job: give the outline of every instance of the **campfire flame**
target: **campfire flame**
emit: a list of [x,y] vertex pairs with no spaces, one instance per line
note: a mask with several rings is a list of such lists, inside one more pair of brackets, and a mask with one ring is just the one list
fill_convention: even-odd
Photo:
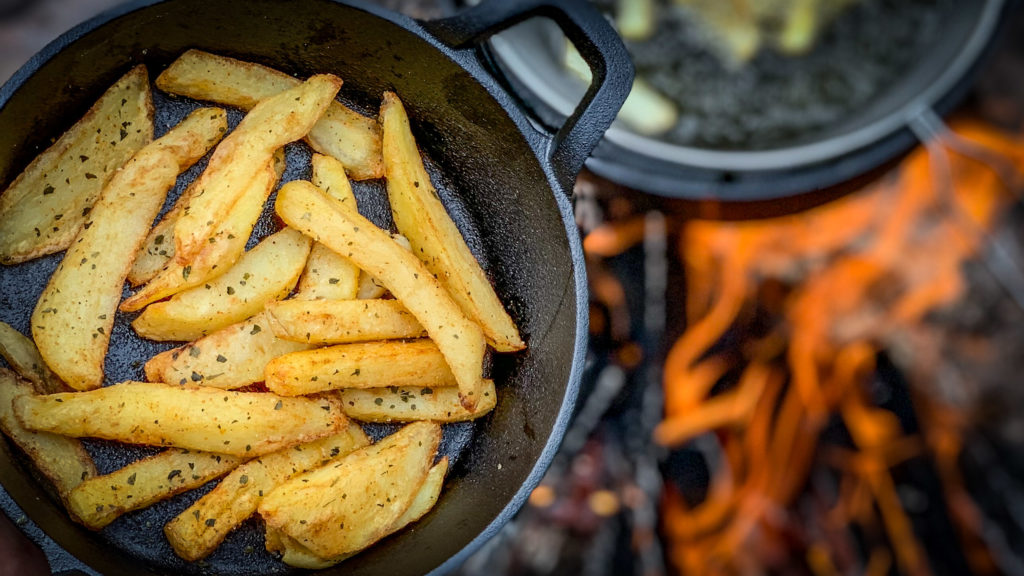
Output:
[[[965,263],[984,255],[994,229],[1024,177],[1024,140],[962,117],[951,124],[952,134],[912,152],[891,175],[859,192],[802,214],[759,221],[728,222],[697,220],[670,222],[669,229],[678,228],[679,252],[686,272],[686,330],[670,349],[664,367],[665,413],[654,439],[666,447],[680,447],[709,432],[724,456],[712,474],[706,498],[693,506],[669,485],[662,500],[662,522],[670,560],[683,574],[756,573],[779,568],[796,549],[813,574],[888,574],[894,563],[906,575],[929,575],[932,569],[897,492],[891,468],[922,455],[933,460],[970,566],[976,573],[993,573],[993,562],[985,546],[978,512],[964,486],[957,463],[966,422],[961,410],[935,396],[911,390],[920,431],[907,435],[897,415],[876,405],[868,389],[878,355],[890,347],[897,335],[916,332],[934,312],[956,305],[966,294]],[[588,233],[583,246],[589,256],[610,257],[626,250],[643,239],[643,219],[606,224]],[[610,278],[598,277],[593,282],[596,299],[618,305],[624,297]],[[827,424],[839,421],[852,442],[846,447],[821,441]],[[822,469],[837,477],[835,494],[828,498],[813,489],[814,475]],[[622,319],[611,318],[613,331],[622,330]]]

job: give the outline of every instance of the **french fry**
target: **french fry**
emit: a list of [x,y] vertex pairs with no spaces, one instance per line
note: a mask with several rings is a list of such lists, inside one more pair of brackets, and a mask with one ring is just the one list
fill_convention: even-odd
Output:
[[[179,293],[169,300],[150,305],[132,324],[139,336],[156,340],[193,340],[230,325],[244,320],[262,311],[266,303],[288,296],[303,268],[310,249],[310,240],[295,230],[286,228],[266,238],[244,255],[227,272],[205,284]],[[187,266],[182,273],[187,276],[190,272]]]
[[276,211],[285,222],[350,259],[362,269],[379,279],[391,292],[418,320],[444,355],[459,385],[462,404],[471,411],[479,400],[483,386],[482,365],[486,344],[481,328],[466,317],[447,292],[414,255],[400,247],[390,236],[353,210],[335,205],[309,182],[294,181],[285,185],[278,193]]
[[65,499],[72,490],[82,482],[94,477],[97,472],[93,461],[78,440],[44,432],[35,432],[25,429],[15,416],[13,404],[18,398],[35,396],[32,386],[9,370],[0,368],[0,429],[27,454],[44,477],[53,485],[60,496]]
[[357,424],[352,423],[341,433],[306,444],[271,453],[241,465],[224,478],[214,489],[165,525],[164,532],[172,547],[179,556],[188,561],[196,561],[210,554],[223,540],[227,534],[255,512],[264,495],[294,476],[342,457],[369,444],[369,439]]
[[[390,341],[347,344],[292,353],[278,357],[268,363],[265,372],[265,385],[275,393],[287,396],[294,396],[347,388],[378,388],[388,386],[412,386],[419,390],[429,387],[455,386],[456,382],[443,356],[434,343],[428,340],[409,341]],[[457,388],[454,393],[457,400]]]
[[0,197],[0,263],[13,264],[60,251],[68,247],[87,221],[93,204],[110,178],[134,154],[153,139],[153,111],[147,71],[144,66],[137,66],[106,91],[85,115],[50,147],[31,162]]
[[[387,534],[391,534],[420,519],[432,509],[439,497],[448,467],[448,457],[446,456],[430,469],[424,482],[408,509],[389,528]],[[319,558],[307,548],[292,538],[268,526],[267,531],[267,551],[281,551],[283,562],[294,567],[313,570],[318,570],[330,567],[354,555],[346,554],[328,559]]]
[[45,363],[32,340],[22,334],[6,323],[0,322],[0,356],[23,378],[31,382],[36,392],[40,394],[46,394],[69,391],[70,390],[49,368]]
[[[315,243],[312,249],[304,271],[299,280],[297,299],[325,299],[348,300],[354,299],[358,295],[360,270],[352,262],[321,244]],[[337,202],[356,208],[356,200],[342,164],[333,157],[316,154],[312,156],[312,182]]]
[[[174,257],[174,244],[173,239],[174,227],[180,214],[191,197],[195,188],[191,184],[179,197],[174,205],[152,229],[137,253],[127,279],[133,287],[149,282],[163,270]],[[239,201],[239,205],[229,215],[217,237],[232,240],[231,236],[250,238],[251,230],[245,233],[244,214],[236,214],[239,210],[243,210],[253,202],[253,188],[258,189],[265,179],[266,172],[257,171],[255,180],[249,189]],[[286,160],[283,149],[279,149],[273,156],[273,167],[276,175],[275,186],[286,168]],[[231,226],[238,226],[241,233],[235,234],[234,230],[223,230]],[[230,261],[237,261],[237,256]]]
[[174,256],[173,230],[178,216],[194,187],[190,184],[179,198],[175,204],[151,230],[140,247],[127,278],[128,282],[133,286],[138,286],[147,282],[154,278]]
[[422,486],[434,459],[441,436],[441,427],[434,423],[418,422],[409,425],[371,446],[355,451],[339,461],[295,477],[281,485],[265,496],[258,509],[268,526],[292,538],[321,558],[329,558],[358,551],[383,537],[409,507]]
[[346,414],[351,418],[365,422],[404,422],[420,420],[427,420],[439,422],[457,422],[477,419],[487,414],[496,406],[497,396],[493,381],[488,379],[484,381],[481,399],[474,410],[467,410],[461,405],[457,388],[447,387],[429,387],[411,386],[368,389],[347,389],[341,392],[341,400]]
[[174,384],[190,383],[223,389],[236,389],[264,380],[264,369],[272,359],[283,355],[308,349],[310,345],[279,339],[273,332],[264,312],[249,319],[214,332],[187,345],[161,353],[151,358],[145,365],[146,379],[151,382],[164,382]]
[[[164,259],[164,266],[148,282],[144,287],[121,303],[120,310],[128,312],[138,311],[149,304],[187,289],[204,284],[229,270],[244,253],[246,244],[269,196],[279,180],[285,167],[283,152],[279,150],[269,165],[258,171],[246,190],[212,237],[212,241],[200,251],[195,258],[184,264],[169,256]],[[191,271],[187,276],[183,273],[186,266]],[[147,258],[147,262],[156,262]]]
[[[196,50],[190,50],[183,54],[157,78],[156,84],[161,90],[198,99],[249,109],[262,100],[299,84],[299,80],[276,70],[252,63],[241,61]],[[380,131],[375,119],[366,117],[337,102],[332,102],[323,116],[309,133],[307,140],[316,151],[333,157],[341,161],[349,175],[357,180],[383,177],[381,157]]]
[[93,530],[100,530],[118,517],[130,511],[141,509],[185,491],[198,487],[231,471],[244,462],[242,457],[170,448],[160,453],[135,462],[109,474],[93,477],[83,482],[70,492],[67,499],[68,510],[76,520]]
[[[387,289],[377,279],[361,270],[359,278],[359,284],[357,294],[357,299],[375,299],[382,298],[387,293]],[[410,252],[412,249],[407,238],[400,234],[391,234],[392,238],[401,246]]]
[[211,241],[221,222],[227,218],[231,210],[249,188],[249,183],[257,173],[269,164],[275,152],[281,147],[305,136],[333,99],[341,85],[341,79],[328,74],[314,76],[305,82],[260,102],[252,108],[230,135],[217,147],[206,168],[193,185],[195,189],[182,210],[174,226],[175,260],[186,266]]
[[424,329],[416,319],[400,302],[393,300],[284,300],[266,303],[269,324],[276,336],[283,339],[310,344],[334,344],[389,339],[418,338],[424,334]]
[[265,526],[266,535],[265,539],[267,551],[280,553],[282,562],[297,568],[309,570],[319,570],[328,568],[350,557],[355,554],[345,554],[329,559],[324,559],[317,556],[308,549],[289,536],[269,526]]
[[43,396],[21,396],[14,401],[15,414],[25,428],[75,437],[93,437],[130,443],[198,450],[248,457],[254,457],[339,432],[348,425],[348,420],[332,399],[288,398],[266,393],[224,391],[213,388],[189,385],[184,386],[159,383],[126,382],[85,392],[65,393]]
[[378,299],[384,296],[387,291],[385,287],[378,282],[373,276],[361,271],[359,279],[359,284],[357,292],[357,299]]
[[489,343],[499,352],[512,352],[526,348],[516,326],[506,311],[486,276],[441,202],[425,169],[410,127],[409,119],[398,96],[391,92],[385,92],[380,116],[383,129],[383,156],[393,217],[398,230],[409,239],[414,252],[439,280],[466,315],[481,326]]
[[207,108],[194,111],[176,127],[138,152],[111,178],[74,243],[70,246],[37,302],[31,321],[32,333],[40,353],[50,368],[73,389],[86,390],[100,387],[103,379],[103,365],[117,308],[132,260],[180,172],[198,160],[218,141],[227,129],[227,118],[224,110]]

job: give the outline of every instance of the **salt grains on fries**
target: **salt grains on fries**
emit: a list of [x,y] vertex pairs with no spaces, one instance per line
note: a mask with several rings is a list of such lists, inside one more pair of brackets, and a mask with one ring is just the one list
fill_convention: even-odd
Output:
[[[223,477],[219,484],[163,528],[175,553],[191,562],[211,554],[230,532],[256,512],[266,521],[266,549],[281,553],[285,564],[313,570],[332,566],[424,516],[439,500],[449,458],[437,459],[442,423],[478,419],[496,408],[496,383],[483,377],[488,342],[501,352],[524,348],[519,332],[430,185],[403,106],[395,94],[384,94],[382,126],[334,101],[342,80],[327,73],[302,81],[262,66],[193,50],[182,55],[157,79],[157,86],[172,93],[240,107],[249,112],[229,135],[224,110],[200,108],[154,143],[147,70],[138,66],[103,95],[90,112],[27,168],[0,198],[0,263],[9,264],[68,249],[37,302],[30,323],[35,342],[0,322],[0,354],[21,376],[0,368],[0,428],[56,489],[75,521],[98,531],[122,515]],[[141,312],[130,324],[140,338],[189,342],[149,358],[143,369],[148,381],[103,385],[108,348],[117,312]],[[285,168],[283,147],[303,138],[313,147],[311,181],[291,181],[278,191],[275,211],[287,226],[270,235],[258,222]],[[351,181],[386,176],[398,235],[379,228],[359,214]],[[78,438],[95,438],[167,449],[101,476]],[[156,224],[152,225],[178,175],[219,141],[203,171]],[[371,444],[358,422],[412,422]],[[120,303],[125,280],[140,289]],[[259,242],[246,253],[254,229]]]

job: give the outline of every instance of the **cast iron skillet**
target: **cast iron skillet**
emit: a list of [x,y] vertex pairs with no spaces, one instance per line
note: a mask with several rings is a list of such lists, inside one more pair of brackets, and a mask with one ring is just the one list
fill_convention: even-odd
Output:
[[[568,198],[574,176],[613,119],[632,82],[632,68],[621,42],[600,16],[580,1],[494,0],[455,18],[423,24],[362,2],[247,0],[143,0],[124,6],[71,30],[38,54],[0,90],[0,185],[5,187],[36,153],[79,118],[100,93],[133,65],[144,61],[154,76],[188,47],[253,60],[302,76],[329,71],[346,79],[341,97],[369,111],[377,108],[383,90],[396,90],[407,105],[419,143],[430,160],[443,197],[524,334],[529,347],[523,354],[495,356],[491,370],[499,385],[499,408],[477,423],[448,426],[442,450],[456,459],[437,507],[419,523],[347,561],[327,573],[401,575],[453,569],[511,518],[540,480],[563,435],[576,396],[586,343],[586,281],[581,249]],[[174,556],[162,535],[162,525],[200,495],[202,489],[123,517],[97,535],[71,522],[16,449],[0,440],[0,507],[46,551],[55,570],[77,569],[108,574],[271,573],[288,571],[265,552],[258,522],[249,521],[203,564],[190,566]],[[482,66],[473,47],[496,31],[536,15],[551,18],[573,39],[592,67],[596,78],[574,115],[554,134],[536,128]],[[0,318],[26,333],[33,304],[60,254],[19,266],[0,268]],[[108,382],[141,377],[141,359],[168,346],[139,341],[128,327],[129,316],[119,315],[106,368]],[[381,182],[357,185],[361,209],[383,224],[388,224]],[[91,442],[101,473],[139,456],[111,443]],[[184,104],[160,96],[157,133],[186,112]],[[308,176],[308,149],[293,145],[285,179]]]
[[[669,197],[730,202],[772,201],[806,193],[816,193],[866,174],[910,149],[939,115],[949,112],[966,94],[980,62],[991,48],[1007,11],[1015,7],[1014,0],[981,0],[966,2],[951,2],[941,15],[940,30],[924,57],[864,106],[829,127],[769,149],[720,150],[679,145],[634,134],[615,123],[586,164],[589,169],[603,177],[637,189]],[[556,122],[571,110],[571,97],[582,90],[562,65],[556,31],[539,20],[496,36],[488,46],[497,66],[507,77],[508,82],[543,122]],[[765,207],[775,212],[778,205]]]

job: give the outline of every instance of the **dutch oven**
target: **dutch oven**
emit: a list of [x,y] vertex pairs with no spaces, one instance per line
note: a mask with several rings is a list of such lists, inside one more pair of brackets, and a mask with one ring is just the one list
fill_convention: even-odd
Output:
[[[936,2],[936,31],[922,53],[895,81],[881,88],[865,104],[819,130],[765,147],[713,148],[709,146],[683,145],[661,138],[637,135],[616,121],[586,164],[591,171],[616,183],[663,196],[727,202],[761,202],[772,212],[780,206],[769,202],[801,194],[819,194],[869,174],[903,154],[938,128],[935,121],[954,107],[968,91],[976,71],[998,36],[999,25],[1016,2],[1011,0],[982,0],[974,2]],[[572,103],[584,89],[577,78],[565,70],[559,32],[544,22],[534,21],[498,35],[489,42],[486,51],[493,64],[542,123],[556,123],[570,111]],[[843,62],[836,62],[835,73],[843,74]]]

